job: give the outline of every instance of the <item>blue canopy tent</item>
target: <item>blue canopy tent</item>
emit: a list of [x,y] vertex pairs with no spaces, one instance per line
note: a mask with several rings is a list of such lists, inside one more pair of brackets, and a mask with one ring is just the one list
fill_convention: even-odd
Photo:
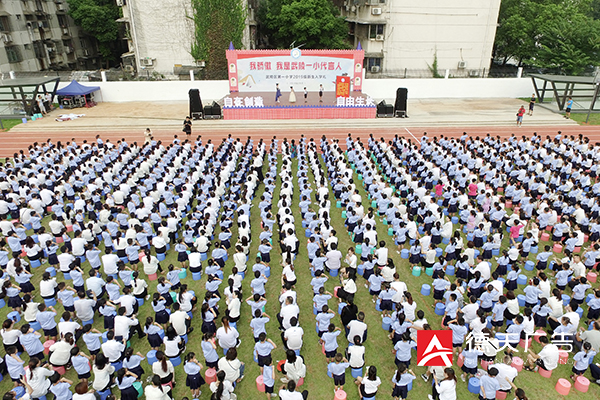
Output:
[[63,97],[61,104],[67,108],[71,108],[77,105],[73,99],[80,99],[84,102],[78,106],[90,107],[96,104],[90,99],[90,105],[88,102],[87,95],[100,90],[100,87],[96,86],[84,86],[73,79],[70,84],[63,88],[56,91],[56,94]]

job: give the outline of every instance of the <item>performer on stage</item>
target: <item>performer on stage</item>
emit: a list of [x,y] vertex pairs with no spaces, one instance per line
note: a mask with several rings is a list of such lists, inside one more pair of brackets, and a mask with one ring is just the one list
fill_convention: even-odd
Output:
[[289,102],[290,103],[295,103],[296,101],[296,97],[295,92],[293,88],[294,87],[290,87]]
[[280,100],[279,100],[282,95],[281,91],[277,82],[276,87],[276,95],[275,99],[277,103],[280,103]]
[[304,87],[304,98],[306,104],[307,102],[307,100],[308,92],[306,87]]
[[320,84],[319,93],[320,102],[323,102],[322,97],[323,99],[323,95],[324,89],[322,85],[323,84]]

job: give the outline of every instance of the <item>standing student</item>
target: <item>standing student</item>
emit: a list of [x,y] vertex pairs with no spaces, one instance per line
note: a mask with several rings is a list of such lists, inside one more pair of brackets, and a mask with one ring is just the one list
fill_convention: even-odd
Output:
[[324,89],[322,84],[320,84],[319,91],[319,100],[320,98],[319,102],[323,102],[323,97]]
[[408,392],[408,386],[416,377],[413,371],[407,368],[407,366],[402,364],[398,368],[392,379],[392,383],[394,384],[394,388],[392,393],[392,397],[396,400],[401,399],[403,400],[407,398]]
[[187,375],[186,380],[186,384],[190,389],[192,393],[192,397],[196,399],[201,395],[200,387],[206,383],[201,373],[202,368],[203,368],[196,358],[195,353],[191,352],[185,356],[184,371]]
[[328,365],[328,371],[334,379],[334,391],[343,390],[345,383],[345,378],[346,370],[349,366],[349,362],[341,353],[337,353],[333,362]]
[[307,100],[308,92],[306,87],[304,87],[304,102],[307,103]]
[[517,115],[517,126],[519,126],[519,128],[522,124],[523,116],[524,115],[526,111],[523,105],[521,105],[521,106],[517,112],[516,117]]
[[192,131],[192,122],[190,116],[186,116],[186,117],[183,123],[183,130],[182,130],[186,135],[186,136],[188,139],[191,135]]
[[281,89],[280,91],[279,85],[280,84],[276,83],[276,90],[275,101],[278,103],[280,103],[280,99],[282,96]]
[[268,360],[263,367],[262,375],[263,377],[263,383],[265,386],[265,391],[268,400],[271,400],[271,398],[277,396],[277,395],[273,393],[274,386],[275,380],[275,369],[272,364],[272,360]]
[[532,94],[532,95],[529,102],[529,107],[528,116],[532,116],[533,114],[534,107],[536,102],[536,98],[535,94]]
[[572,97],[569,97],[566,104],[565,115],[564,117],[567,119],[570,118],[570,115],[573,103]]

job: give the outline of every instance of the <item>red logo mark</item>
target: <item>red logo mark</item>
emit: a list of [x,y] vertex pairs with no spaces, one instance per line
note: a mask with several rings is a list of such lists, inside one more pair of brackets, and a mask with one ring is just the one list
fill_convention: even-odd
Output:
[[452,340],[452,330],[419,330],[417,333],[417,344],[418,366],[439,366],[450,367],[452,364],[452,355],[453,351]]

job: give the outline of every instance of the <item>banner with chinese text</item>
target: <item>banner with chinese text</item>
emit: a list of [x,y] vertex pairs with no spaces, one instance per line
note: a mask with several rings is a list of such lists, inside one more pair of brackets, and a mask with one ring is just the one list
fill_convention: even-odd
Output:
[[336,79],[336,97],[349,97],[350,95],[350,81],[349,77],[345,76],[337,76]]
[[288,92],[291,86],[298,92],[303,91],[305,87],[312,92],[318,91],[322,84],[324,91],[336,91],[337,77],[343,76],[347,79],[348,92],[362,90],[362,65],[364,54],[363,50],[305,50],[295,49],[291,50],[227,50],[230,92],[274,92],[277,83],[283,92]]

